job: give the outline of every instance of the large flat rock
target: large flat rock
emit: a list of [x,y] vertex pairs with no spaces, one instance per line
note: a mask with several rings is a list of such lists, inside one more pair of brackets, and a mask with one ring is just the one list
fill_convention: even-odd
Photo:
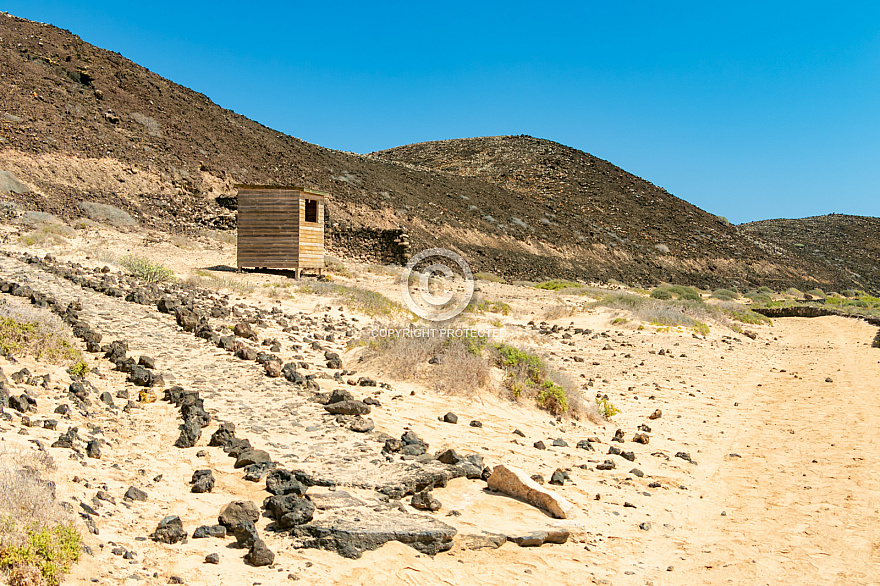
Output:
[[456,529],[431,517],[423,515],[408,514],[395,510],[380,512],[364,509],[338,509],[308,524],[295,527],[290,534],[298,540],[298,546],[305,548],[315,548],[334,551],[347,558],[359,558],[363,551],[375,550],[390,541],[399,541],[429,555],[435,555],[452,547]]
[[489,488],[522,500],[549,513],[556,518],[567,519],[573,517],[577,510],[572,503],[560,495],[539,485],[534,481],[522,470],[511,466],[499,465],[494,468],[487,482]]

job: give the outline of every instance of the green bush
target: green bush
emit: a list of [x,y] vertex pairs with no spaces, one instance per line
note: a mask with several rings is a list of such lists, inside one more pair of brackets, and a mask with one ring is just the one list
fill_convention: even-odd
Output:
[[133,255],[128,255],[120,258],[119,263],[132,277],[152,283],[159,283],[174,280],[174,273],[169,269],[146,258]]
[[[0,546],[0,568],[10,575],[10,583],[59,585],[64,574],[70,571],[71,564],[79,559],[82,542],[81,536],[72,524],[63,524],[50,527],[28,527],[26,541],[22,544],[13,544]],[[4,533],[15,529],[13,520],[6,518],[6,525],[12,524]]]
[[755,325],[768,324],[772,324],[770,318],[755,312],[745,306],[735,302],[722,302],[717,307],[722,311],[724,315],[733,320],[738,322]]
[[692,287],[677,285],[667,285],[658,287],[651,291],[651,297],[656,299],[665,300],[669,300],[675,298],[690,301],[703,301],[699,291]]
[[84,361],[80,360],[71,366],[69,370],[71,375],[80,377],[82,378],[86,378],[90,372],[90,368],[88,366]]
[[568,400],[564,388],[546,379],[542,384],[542,388],[537,397],[537,401],[539,405],[554,414],[562,414],[568,410]]
[[753,291],[746,293],[745,297],[749,299],[753,302],[759,304],[767,303],[772,300],[772,296],[756,291]]
[[811,296],[815,298],[823,299],[827,296],[826,295],[821,289],[817,288],[807,291],[806,293]]
[[496,365],[500,367],[504,373],[504,383],[514,398],[526,397],[534,399],[538,405],[556,415],[567,412],[572,408],[573,402],[577,404],[578,410],[582,410],[583,406],[577,391],[570,382],[562,384],[562,380],[553,380],[559,374],[551,371],[545,361],[532,352],[501,343],[493,345],[496,355]]
[[664,288],[657,288],[652,290],[650,296],[655,299],[664,300],[671,300],[673,297],[672,293],[668,290]]
[[772,294],[773,290],[768,287],[764,286],[761,286],[756,290],[760,293]]
[[733,290],[727,289],[719,288],[712,293],[712,297],[717,299],[724,300],[733,300],[739,298],[739,294]]
[[67,334],[62,323],[53,314],[43,314],[30,307],[18,308],[4,303],[0,308],[0,349],[6,354],[28,354],[53,363],[64,363],[80,361],[82,354]]

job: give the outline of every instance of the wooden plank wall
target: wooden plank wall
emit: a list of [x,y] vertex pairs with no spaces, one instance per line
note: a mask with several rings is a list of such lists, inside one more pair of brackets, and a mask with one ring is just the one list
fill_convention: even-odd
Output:
[[310,197],[308,193],[303,193],[300,202],[299,256],[300,268],[324,268],[323,257],[324,253],[323,246],[324,233],[323,220],[323,200],[318,198],[317,223],[305,223],[305,203]]

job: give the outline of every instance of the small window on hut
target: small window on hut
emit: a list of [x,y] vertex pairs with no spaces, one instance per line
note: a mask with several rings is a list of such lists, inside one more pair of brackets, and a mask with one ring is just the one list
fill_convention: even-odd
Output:
[[318,222],[318,201],[306,199],[305,202],[305,222],[316,223]]

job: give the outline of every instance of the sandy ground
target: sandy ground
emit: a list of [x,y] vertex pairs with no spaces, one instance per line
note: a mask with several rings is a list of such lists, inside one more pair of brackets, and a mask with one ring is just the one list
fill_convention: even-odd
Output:
[[[437,517],[460,531],[455,548],[432,558],[395,542],[352,561],[324,551],[293,549],[288,538],[268,534],[267,543],[278,556],[272,568],[250,568],[241,561],[242,552],[216,540],[192,540],[172,547],[142,540],[165,513],[181,514],[186,528],[212,522],[221,505],[237,497],[261,502],[267,494],[232,470],[232,462],[208,448],[207,461],[169,447],[178,430],[174,408],[159,402],[137,414],[127,429],[116,429],[112,421],[103,421],[112,448],[99,465],[57,458],[58,497],[88,500],[103,483],[118,497],[136,480],[158,497],[143,507],[118,506],[99,520],[101,534],[86,537],[93,552],[74,567],[69,583],[164,584],[177,575],[188,584],[279,584],[299,580],[307,584],[738,584],[880,584],[880,475],[880,448],[876,432],[880,410],[880,350],[869,347],[876,329],[859,321],[833,317],[777,320],[772,326],[751,327],[759,336],[753,341],[715,324],[706,339],[683,330],[636,329],[633,323],[613,326],[611,311],[591,311],[553,321],[608,333],[606,339],[576,339],[574,347],[521,327],[561,301],[559,295],[519,287],[483,283],[483,295],[509,302],[514,310],[502,320],[506,337],[529,344],[578,381],[595,383],[584,391],[606,393],[622,412],[604,425],[556,419],[533,407],[510,402],[489,389],[471,397],[439,395],[423,382],[396,381],[376,369],[358,372],[391,382],[402,400],[386,401],[371,414],[378,429],[398,437],[407,425],[437,449],[447,446],[483,454],[489,464],[512,464],[548,478],[557,467],[568,470],[573,482],[554,489],[579,507],[577,518],[560,522],[523,503],[484,490],[485,484],[461,479],[433,493],[444,504]],[[234,247],[212,240],[173,245],[166,237],[98,231],[68,244],[45,249],[83,262],[102,263],[127,252],[146,255],[170,266],[183,278],[198,270],[255,285],[248,302],[293,311],[338,302],[297,292],[283,276],[243,275],[209,269],[234,265]],[[468,550],[461,536],[508,529],[535,529],[561,525],[573,532],[568,544],[523,549],[510,542],[498,549]],[[376,288],[393,297],[397,281],[365,267],[349,267],[352,277],[335,280]],[[213,494],[191,495],[186,482],[193,469],[209,464],[219,481]],[[58,433],[33,428],[18,436],[19,424],[2,422],[2,441],[26,446],[30,438],[53,442]],[[633,463],[605,454],[616,428],[625,431],[626,444],[614,444],[637,453]],[[123,385],[123,376],[104,369],[96,385],[111,390]],[[133,565],[108,553],[116,542],[139,552]],[[629,441],[642,423],[651,426],[651,444],[644,446]],[[51,372],[63,384],[63,370],[22,360],[34,373]],[[574,448],[578,440],[593,436],[600,438],[596,453]],[[570,446],[536,450],[532,442],[563,438]],[[436,418],[449,410],[459,414],[459,425],[444,424]],[[204,554],[220,551],[221,565],[203,565]],[[618,468],[603,473],[595,464],[614,457]],[[71,481],[75,475],[93,479],[88,487]],[[473,418],[484,423],[480,431],[466,425]],[[646,417],[659,407],[664,416],[652,421]],[[19,367],[0,360],[6,375]],[[696,465],[675,457],[687,451]],[[163,483],[149,481],[161,472]],[[637,467],[645,477],[628,473]]]

